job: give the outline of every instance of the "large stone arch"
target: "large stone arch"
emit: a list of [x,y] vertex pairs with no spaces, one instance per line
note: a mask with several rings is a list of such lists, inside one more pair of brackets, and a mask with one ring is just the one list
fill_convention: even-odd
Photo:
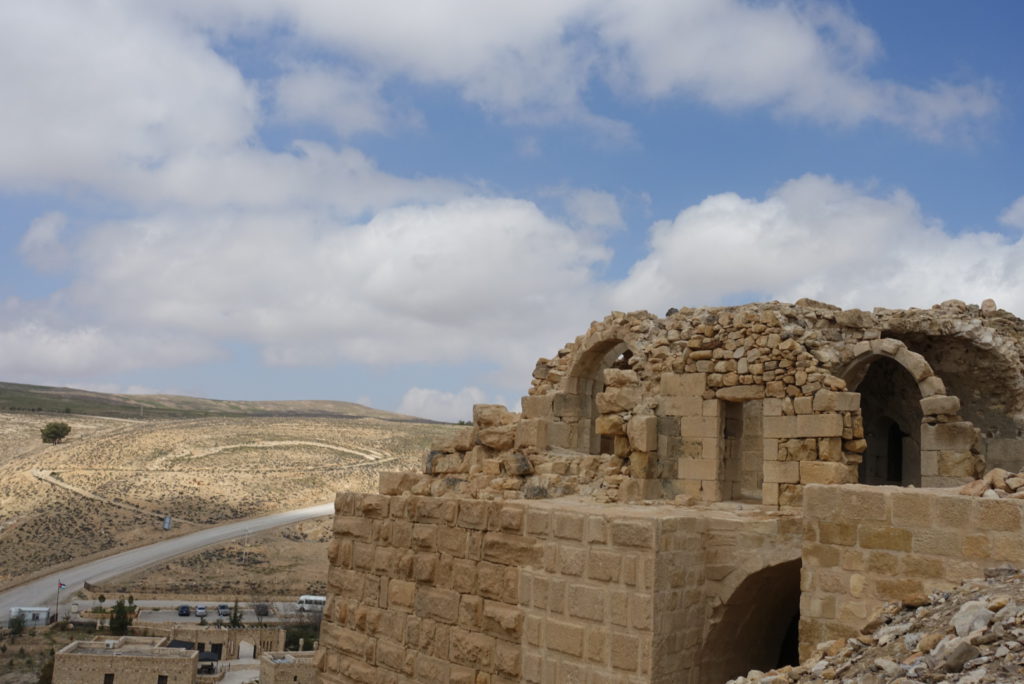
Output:
[[700,654],[700,681],[720,682],[745,674],[751,669],[767,670],[787,664],[797,664],[799,643],[798,634],[800,598],[801,560],[797,557],[761,567],[756,571],[744,574],[713,615]]
[[927,360],[936,373],[941,376],[949,395],[959,398],[961,415],[981,431],[982,441],[980,447],[989,467],[1002,467],[1015,472],[1024,466],[1024,399],[1024,378],[1020,356],[1013,344],[987,328],[966,330],[955,334],[901,330],[893,335]]
[[867,446],[860,469],[860,481],[867,484],[884,484],[938,486],[952,484],[972,478],[981,463],[976,451],[974,427],[959,416],[960,402],[956,396],[947,395],[945,385],[924,356],[909,349],[904,342],[891,337],[859,342],[837,373],[847,384],[848,389],[861,394],[861,409]]

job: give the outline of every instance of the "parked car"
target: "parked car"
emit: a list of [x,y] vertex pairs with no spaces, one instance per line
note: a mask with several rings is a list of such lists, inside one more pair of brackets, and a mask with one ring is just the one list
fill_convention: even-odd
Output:
[[178,616],[189,616],[191,613],[191,608],[187,605],[182,605],[178,607]]
[[195,609],[195,617],[205,617],[207,614],[207,610],[205,605],[197,605]]
[[262,617],[268,616],[270,612],[270,606],[266,603],[261,602],[259,603],[255,603],[253,606],[254,611],[257,616]]
[[217,612],[218,616],[226,617],[224,616],[230,616],[231,612],[231,607],[227,604],[219,604],[217,608]]

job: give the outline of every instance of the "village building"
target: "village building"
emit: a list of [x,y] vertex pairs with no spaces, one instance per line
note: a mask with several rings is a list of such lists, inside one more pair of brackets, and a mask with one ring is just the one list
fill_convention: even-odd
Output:
[[473,425],[425,455],[422,473],[383,473],[378,495],[338,494],[318,669],[323,682],[720,682],[753,669],[768,669],[810,654],[819,642],[853,635],[886,600],[911,600],[1002,563],[1022,563],[1020,499],[1012,476],[959,490],[987,471],[1016,473],[1024,463],[1024,322],[987,301],[978,306],[952,300],[928,309],[859,311],[805,301],[670,311],[663,318],[646,312],[613,313],[550,357],[539,360],[520,414],[490,405],[474,407]]
[[263,653],[260,658],[260,673],[259,680],[260,684],[317,684],[317,672],[314,662],[314,651],[298,651],[288,652],[280,651],[272,652],[268,651]]
[[198,651],[168,646],[168,639],[161,637],[122,636],[116,639],[98,638],[92,641],[75,641],[55,653],[53,680],[55,684],[195,684],[197,675]]

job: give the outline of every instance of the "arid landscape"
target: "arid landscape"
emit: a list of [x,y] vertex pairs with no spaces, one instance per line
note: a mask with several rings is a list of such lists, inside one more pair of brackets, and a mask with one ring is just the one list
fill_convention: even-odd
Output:
[[[0,586],[10,585],[46,569],[218,523],[330,501],[337,490],[372,490],[380,470],[416,468],[430,442],[454,429],[450,425],[404,420],[363,408],[365,416],[355,416],[350,403],[342,416],[309,415],[308,403],[288,416],[284,410],[291,402],[279,402],[258,416],[244,416],[245,404],[233,403],[232,415],[182,419],[140,419],[20,410],[0,412]],[[290,595],[315,585],[322,568],[311,571],[306,561],[322,556],[327,536],[325,522],[311,521],[184,557],[163,568],[157,583],[174,591],[220,593],[229,582],[255,583],[261,593]],[[49,420],[65,420],[73,429],[63,444],[43,445],[38,431]],[[142,594],[152,572],[133,580],[132,587]],[[172,532],[162,530],[163,515],[173,516]],[[168,411],[169,402],[154,402],[154,410]],[[201,574],[204,586],[187,585]],[[215,413],[218,405],[208,402],[204,410]],[[238,573],[238,564],[244,562],[247,578]]]

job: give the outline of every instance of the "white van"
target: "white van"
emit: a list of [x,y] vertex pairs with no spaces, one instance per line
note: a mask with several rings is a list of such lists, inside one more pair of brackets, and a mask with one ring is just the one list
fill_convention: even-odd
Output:
[[308,611],[322,612],[326,602],[326,596],[308,595],[301,595],[296,603],[297,609],[299,612]]

